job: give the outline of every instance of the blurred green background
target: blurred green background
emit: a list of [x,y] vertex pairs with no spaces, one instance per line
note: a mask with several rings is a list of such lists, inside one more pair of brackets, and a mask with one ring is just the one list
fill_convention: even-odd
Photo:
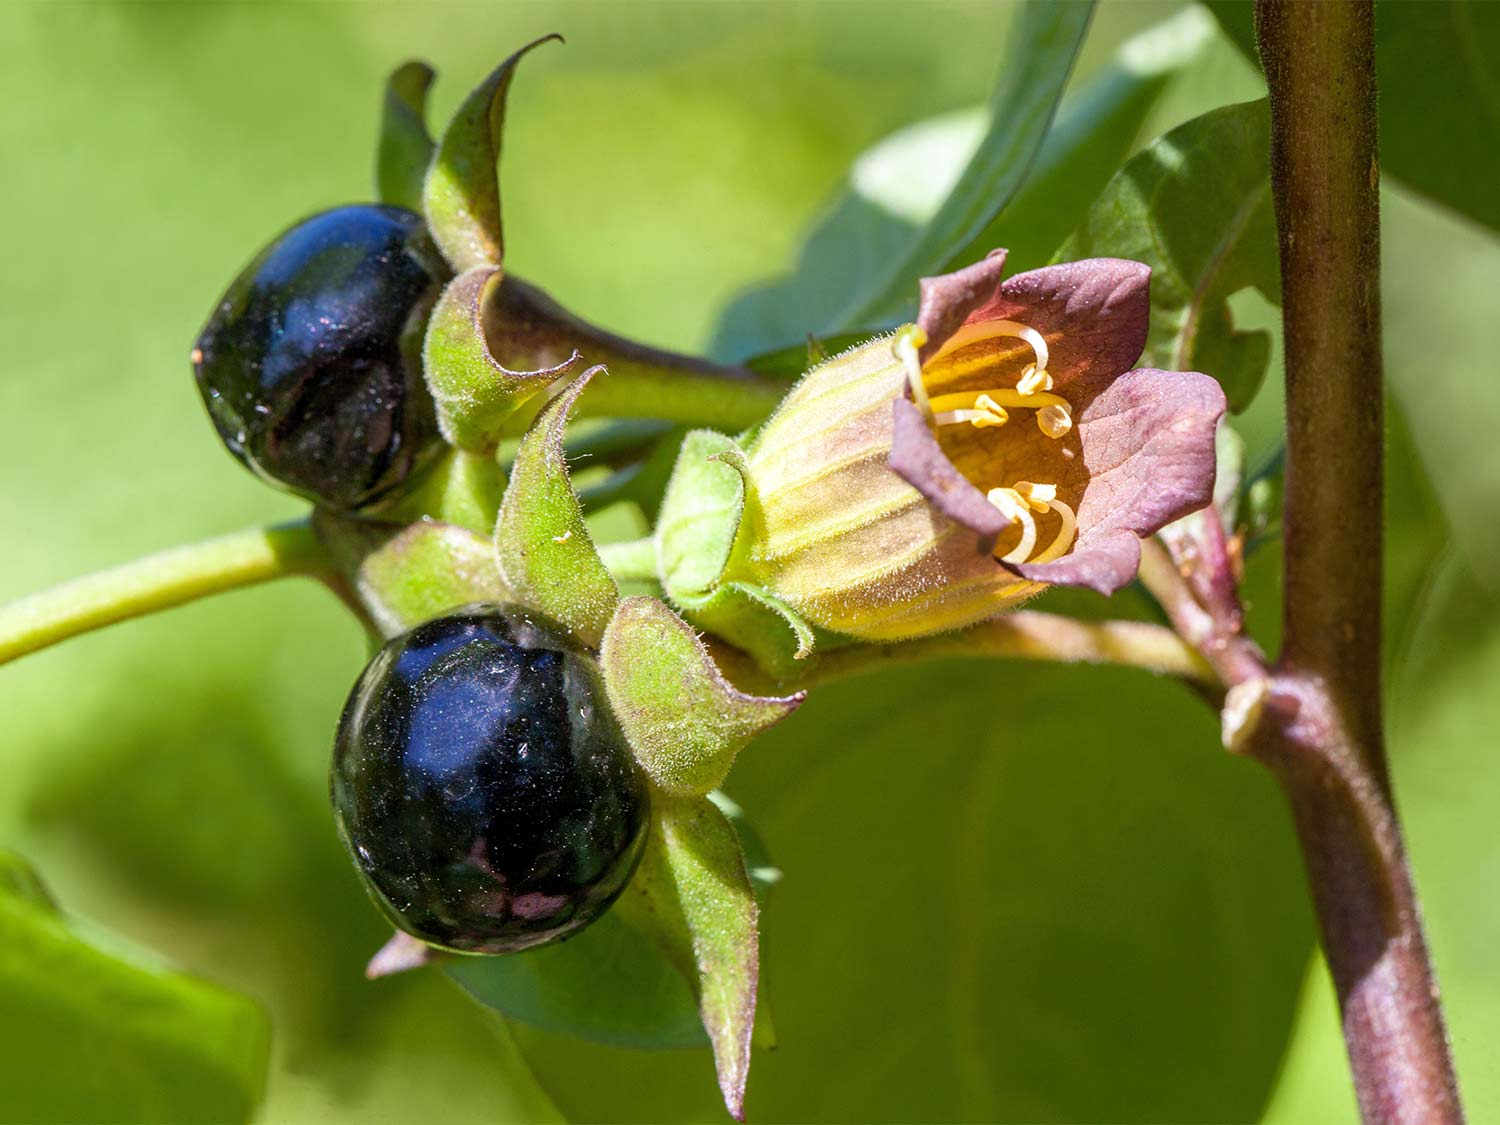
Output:
[[[802,241],[859,152],[899,126],[983,102],[994,82],[1013,7],[929,0],[920,3],[10,4],[0,8],[0,199],[11,222],[0,271],[0,601],[161,547],[295,514],[298,504],[259,485],[220,450],[189,381],[186,351],[228,278],[274,233],[314,209],[367,196],[381,80],[413,54],[438,67],[434,121],[516,45],[553,30],[569,40],[526,61],[512,90],[503,174],[509,267],[606,326],[674,347],[705,348],[735,294],[792,270]],[[754,1120],[1350,1121],[1355,1113],[1286,813],[1267,776],[1218,750],[1215,718],[1175,686],[1121,670],[1046,669],[967,662],[833,686],[743,756],[729,784],[786,874],[765,915],[764,992],[780,1047],[756,1055],[747,1109]],[[0,844],[34,863],[66,912],[226,991],[144,968],[138,981],[66,949],[0,941],[0,1119],[381,1121],[716,1120],[722,1116],[706,1049],[629,1052],[501,1021],[433,971],[365,983],[361,967],[385,935],[336,842],[324,795],[330,733],[363,654],[361,633],[320,588],[292,583],[227,596],[73,642],[0,670]],[[1500,846],[1492,812],[1500,798],[1496,507],[1500,251],[1491,233],[1396,188],[1386,205],[1387,334],[1392,386],[1390,693],[1396,781],[1472,1118],[1500,1117]],[[1149,115],[1140,142],[1211,107],[1258,96],[1259,76],[1213,30]],[[1128,36],[1176,12],[1176,3],[1105,3],[1097,13],[1072,88],[1100,69]],[[1249,588],[1261,637],[1274,642],[1277,560],[1269,550],[1252,564]],[[1247,417],[1252,450],[1274,444],[1274,385]]]

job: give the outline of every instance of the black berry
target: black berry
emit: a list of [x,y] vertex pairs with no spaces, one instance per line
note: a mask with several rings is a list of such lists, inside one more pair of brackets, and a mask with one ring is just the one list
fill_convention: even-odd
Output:
[[420,339],[445,270],[419,215],[403,209],[376,205],[351,205],[320,213],[292,227],[261,253],[232,283],[202,331],[193,355],[196,380],[218,433],[235,456],[266,479],[339,511],[361,507],[391,492],[441,446],[433,407],[422,378]]
[[609,709],[593,661],[529,621],[518,609],[478,604],[421,625],[387,644],[364,671],[345,706],[333,753],[332,798],[340,833],[379,905],[398,927],[425,941],[461,952],[510,953],[571,935],[604,911],[628,882],[645,840],[648,792]]

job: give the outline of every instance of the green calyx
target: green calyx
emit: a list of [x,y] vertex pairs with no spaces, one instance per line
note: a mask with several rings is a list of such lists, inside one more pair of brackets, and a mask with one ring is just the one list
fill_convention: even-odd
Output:
[[643,768],[659,788],[680,796],[702,796],[721,785],[739,751],[755,736],[793,712],[806,696],[800,692],[784,697],[761,697],[740,692],[724,678],[702,641],[688,625],[662,602],[645,596],[623,600],[604,633],[600,656],[607,690],[617,716]]
[[788,677],[813,650],[818,638],[814,629],[795,610],[756,581],[746,559],[759,515],[758,500],[743,450],[733,438],[702,429],[686,436],[660,510],[656,536],[660,575],[664,593],[689,621],[748,652],[764,670],[776,677]]

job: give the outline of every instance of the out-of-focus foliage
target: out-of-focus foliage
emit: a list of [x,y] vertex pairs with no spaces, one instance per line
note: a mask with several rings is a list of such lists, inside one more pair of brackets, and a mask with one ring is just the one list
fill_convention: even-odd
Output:
[[244,1115],[259,1101],[269,1029],[261,1012],[248,999],[153,965],[137,952],[109,948],[68,922],[26,863],[12,853],[0,853],[0,1006],[7,1014],[0,1036],[0,1087],[7,1091],[3,1110],[10,1119],[33,1122],[87,1120],[107,1106],[118,1119],[190,1122]]
[[[1134,137],[1170,82],[1200,56],[1211,34],[1207,15],[1194,7],[1128,41],[1065,103],[1036,155],[1001,144],[1012,136],[999,126],[1011,122],[1003,98],[1017,94],[1015,84],[1002,82],[993,105],[939,115],[905,127],[861,154],[851,167],[844,191],[828,206],[804,244],[794,269],[783,278],[744,293],[725,309],[713,346],[722,357],[736,359],[815,334],[819,337],[911,315],[916,300],[910,277],[942,272],[980,259],[993,247],[1008,247],[1012,272],[1043,264],[1083,215],[1128,152]],[[1003,151],[1031,168],[1020,184],[978,196],[991,219],[976,230],[958,221],[948,200],[957,190],[973,207],[974,180],[985,165],[974,154]],[[1068,61],[1067,43],[1049,45],[1055,61]],[[893,284],[890,271],[897,263],[906,263],[904,283]],[[1013,166],[988,167],[991,181],[1002,181]],[[894,291],[871,298],[871,287],[878,284]],[[1037,28],[1057,35],[1058,27]]]
[[[1493,189],[1500,171],[1500,6],[1484,0],[1448,0],[1438,4],[1382,0],[1375,7],[1381,165],[1387,172],[1436,201],[1494,229],[1500,229],[1500,194]],[[1256,58],[1252,4],[1237,0],[1207,0],[1207,5],[1228,35],[1250,59]]]
[[1081,226],[1055,255],[1060,262],[1095,257],[1119,257],[1147,263],[1152,269],[1150,333],[1141,365],[1210,373],[1223,385],[1234,412],[1244,411],[1260,388],[1271,351],[1268,331],[1238,332],[1228,306],[1228,297],[1252,287],[1279,303],[1280,278],[1266,154],[1269,141],[1269,118],[1264,100],[1219,109],[1180,126],[1131,159],[1102,191]]
[[[977,141],[1012,9],[964,4],[452,4],[434,8],[22,4],[0,9],[6,89],[0,143],[13,159],[0,186],[11,222],[0,293],[7,352],[0,388],[0,599],[168,544],[295,512],[224,458],[192,393],[184,351],[225,281],[271,234],[318,207],[365,197],[384,74],[414,52],[438,66],[433,121],[509,51],[554,29],[569,40],[528,60],[510,94],[504,177],[507,263],[591,319],[658,343],[738,354],[796,342],[828,314],[935,208]],[[1287,817],[1267,777],[1219,751],[1213,717],[1177,687],[1126,671],[955,663],[830,686],[742,755],[728,782],[787,876],[763,911],[762,994],[780,1050],[756,1052],[747,1110],[754,1120],[1254,1120],[1341,1120],[1353,1108]],[[338,846],[324,795],[331,728],[364,655],[361,631],[323,591],[295,583],[227,597],[110,631],[6,668],[0,676],[0,844],[25,850],[70,908],[265,1008],[274,1030],[264,1121],[706,1120],[720,1113],[707,1048],[630,1051],[499,1018],[435,970],[366,983],[362,964],[387,935]],[[1486,1064],[1496,1016],[1493,805],[1493,682],[1500,621],[1458,563],[1424,596],[1423,578],[1445,540],[1433,488],[1475,570],[1498,557],[1485,376],[1500,255],[1491,239],[1400,196],[1386,210],[1389,374],[1432,482],[1399,424],[1393,432],[1390,618],[1395,771],[1473,1118],[1500,1111],[1500,1084]],[[1259,95],[1251,67],[1204,26],[1138,73],[1114,58],[1122,42],[1175,5],[1101,6],[1039,173],[981,238],[1019,248],[1018,269],[1046,260],[1129,152],[1201,112]],[[908,214],[855,186],[799,265],[799,242],[858,154],[895,130],[938,118],[907,138],[950,177]],[[1256,635],[1275,643],[1275,548],[1251,561],[1250,592]],[[664,976],[643,1008],[694,1041],[687,991]],[[1276,441],[1274,378],[1242,420],[1253,461]],[[806,268],[818,285],[767,299],[762,320],[734,296]],[[38,1072],[67,1074],[70,1044],[29,1041]],[[663,1029],[605,1021],[599,1037],[651,1041]],[[554,1026],[569,1003],[538,988],[530,1012]],[[1433,139],[1433,167],[1475,149]],[[1236,326],[1270,322],[1235,294]],[[1073,595],[1068,609],[1099,614],[1105,602]],[[1144,613],[1127,593],[1108,612]]]

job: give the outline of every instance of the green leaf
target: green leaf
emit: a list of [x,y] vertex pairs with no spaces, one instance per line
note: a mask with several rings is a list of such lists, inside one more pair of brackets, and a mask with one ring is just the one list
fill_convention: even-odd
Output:
[[1400,403],[1456,543],[1489,591],[1500,595],[1500,521],[1492,517],[1500,505],[1500,383],[1489,375],[1500,349],[1500,320],[1476,300],[1500,286],[1500,240],[1475,230],[1472,225],[1391,191],[1382,196],[1383,314],[1387,377],[1396,400]]
[[501,270],[483,265],[466,271],[447,285],[433,310],[423,342],[423,373],[436,405],[440,428],[450,444],[481,455],[494,451],[505,424],[519,408],[550,385],[578,359],[577,351],[554,366],[531,371],[515,371],[507,368],[492,355],[485,328],[486,310],[494,303],[502,281]]
[[[1254,766],[1221,753],[1214,716],[1179,686],[1120,669],[1065,669],[958,660],[820,687],[792,720],[770,731],[738,758],[731,782],[787,875],[766,918],[763,972],[782,1046],[751,1081],[750,1115],[758,1120],[1027,1121],[1253,1121],[1275,1078],[1312,937],[1298,855],[1279,793]],[[596,1121],[627,1099],[640,1119],[702,1122],[713,1106],[686,1096],[698,1058],[577,1050],[527,1040],[529,1057],[572,1118]],[[1258,580],[1254,593],[1270,602],[1270,586]],[[591,1082],[568,1084],[581,1069]]]
[[[1380,157],[1382,168],[1425,196],[1493,229],[1500,230],[1500,193],[1495,190],[1500,168],[1500,6],[1475,0],[1449,0],[1443,4],[1382,1],[1376,4],[1376,68],[1379,96]],[[1207,6],[1229,36],[1252,62],[1256,60],[1252,5],[1235,0],[1208,0]]]
[[1150,335],[1140,364],[1172,370],[1198,370],[1216,377],[1224,387],[1232,410],[1244,411],[1264,380],[1272,343],[1267,332],[1236,332],[1227,302],[1233,294],[1252,286],[1275,303],[1280,299],[1279,270],[1267,167],[1269,123],[1265,102],[1259,101],[1215,110],[1178,127],[1130,160],[1111,181],[1082,224],[1056,255],[1056,261],[1115,256],[1143,262],[1152,267]]
[[944,264],[943,273],[980,260],[996,247],[1007,248],[1007,272],[1016,273],[1043,265],[1081,219],[1131,152],[1142,127],[1173,81],[1201,61],[1214,34],[1212,21],[1198,6],[1190,6],[1126,41],[1084,88],[1064,101],[1030,174],[1014,198],[977,237]]
[[654,795],[652,831],[638,872],[617,906],[650,930],[668,957],[694,985],[703,1025],[712,1043],[723,1101],[731,1116],[743,1120],[759,971],[758,909],[738,836],[722,811],[706,798],[675,798],[661,792]]
[[507,94],[519,61],[536,46],[561,37],[553,34],[535,40],[503,61],[464,101],[445,130],[423,184],[422,205],[433,237],[456,272],[482,266],[500,266],[504,249],[498,170]]
[[[792,274],[739,295],[721,315],[712,352],[734,358],[816,333],[830,355],[862,341],[871,333],[844,334],[838,316],[851,294],[901,256],[938,211],[985,138],[986,110],[975,109],[943,114],[906,127],[866,150],[852,166],[846,187],[808,237]],[[1190,8],[1128,40],[1082,90],[1064,101],[1028,175],[1010,202],[967,242],[947,248],[938,273],[978,260],[994,247],[1008,247],[1011,272],[1040,266],[1071,231],[1127,155],[1146,118],[1173,80],[1199,57],[1208,38],[1207,19],[1199,9]],[[806,347],[800,342],[748,362],[753,369],[793,376],[809,369]],[[913,278],[901,295],[910,304],[917,296]]]
[[885,264],[835,318],[834,325],[845,329],[900,316],[913,302],[918,278],[939,272],[952,257],[973,241],[1010,201],[1028,175],[1050,125],[1094,8],[1090,1],[1059,4],[1032,2],[1021,8],[993,99],[990,124],[974,155],[937,212],[902,254]]
[[596,649],[619,600],[618,587],[596,552],[577,496],[570,481],[564,454],[564,434],[569,413],[594,374],[603,369],[593,368],[584,372],[545,406],[520,444],[496,525],[495,550],[501,571],[516,600],[561,626],[583,645]]
[[[102,945],[102,935],[85,935],[51,904],[34,873],[12,853],[0,853],[0,1006],[0,1113],[8,1120],[41,1122],[86,1120],[215,1121],[248,1120],[262,1095],[268,1056],[268,1027],[263,1013],[247,998],[148,962],[117,943]],[[61,1058],[73,1059],[73,1065],[57,1065]]]
[[643,769],[657,786],[677,796],[704,796],[722,783],[740,751],[757,735],[785,718],[805,700],[805,692],[779,698],[748,695],[729,684],[694,631],[663,603],[647,596],[622,600],[603,637],[600,660],[610,703]]
[[414,210],[421,209],[423,182],[435,146],[425,125],[426,98],[436,72],[424,62],[413,60],[405,63],[392,72],[386,83],[376,167],[376,194],[382,202]]
[[519,954],[501,957],[455,957],[443,959],[442,968],[479,1002],[535,1027],[618,1047],[655,1049],[703,1045],[706,1039],[693,994],[681,971],[663,955],[656,942],[624,919],[624,912],[612,909],[573,939]]

